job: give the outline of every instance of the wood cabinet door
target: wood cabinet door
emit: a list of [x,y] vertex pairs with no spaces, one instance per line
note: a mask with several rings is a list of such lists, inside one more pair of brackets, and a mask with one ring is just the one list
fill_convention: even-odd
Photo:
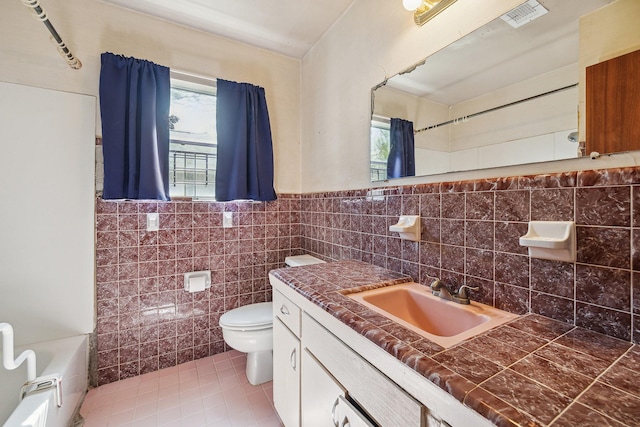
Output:
[[586,68],[586,154],[596,151],[603,154],[636,150],[640,149],[640,50],[638,50],[594,65]]

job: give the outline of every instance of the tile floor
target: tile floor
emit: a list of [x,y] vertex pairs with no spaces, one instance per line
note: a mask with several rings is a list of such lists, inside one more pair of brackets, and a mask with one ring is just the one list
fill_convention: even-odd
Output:
[[246,356],[234,350],[224,353],[132,378],[104,385],[89,391],[80,412],[85,420],[84,427],[134,426],[139,427],[154,426],[213,427],[240,426],[281,427],[273,406],[271,382],[256,386],[249,385],[245,374]]

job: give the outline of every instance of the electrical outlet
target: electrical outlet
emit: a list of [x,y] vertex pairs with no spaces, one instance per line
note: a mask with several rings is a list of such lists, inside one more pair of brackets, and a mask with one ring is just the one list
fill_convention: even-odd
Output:
[[147,213],[147,225],[146,230],[149,231],[158,231],[159,229],[159,214],[157,213]]
[[232,228],[233,226],[233,212],[223,212],[223,228]]

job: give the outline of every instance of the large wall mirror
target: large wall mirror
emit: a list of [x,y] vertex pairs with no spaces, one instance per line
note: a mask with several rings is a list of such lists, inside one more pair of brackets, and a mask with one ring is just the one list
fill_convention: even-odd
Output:
[[[614,1],[613,0],[530,0],[508,14],[491,22],[427,58],[424,63],[401,73],[376,86],[372,92],[371,159],[371,180],[375,181],[404,176],[418,176],[574,158],[584,154],[583,136],[578,133],[579,80],[582,72],[579,62],[579,18]],[[389,162],[403,162],[394,157],[407,155],[411,146],[397,141],[413,133],[413,165],[388,175]],[[396,135],[394,144],[390,147],[391,133]],[[406,130],[406,124],[413,127],[413,132]]]

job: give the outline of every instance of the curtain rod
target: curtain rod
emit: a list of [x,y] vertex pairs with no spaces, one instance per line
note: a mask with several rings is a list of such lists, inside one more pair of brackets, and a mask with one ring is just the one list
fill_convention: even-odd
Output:
[[57,44],[57,49],[60,54],[65,60],[70,67],[76,70],[82,68],[82,63],[73,55],[64,42],[49,20],[46,12],[40,5],[38,0],[20,0],[24,5],[29,8],[34,18],[44,23],[53,38]]
[[450,120],[438,124],[425,127],[414,131],[414,135],[415,134],[442,126],[450,124],[456,124],[464,122],[471,118],[487,113],[495,111],[512,106],[525,102],[549,95],[562,91],[573,88],[578,86],[578,83],[570,85],[536,95],[523,99],[492,108],[479,112],[473,114]]

